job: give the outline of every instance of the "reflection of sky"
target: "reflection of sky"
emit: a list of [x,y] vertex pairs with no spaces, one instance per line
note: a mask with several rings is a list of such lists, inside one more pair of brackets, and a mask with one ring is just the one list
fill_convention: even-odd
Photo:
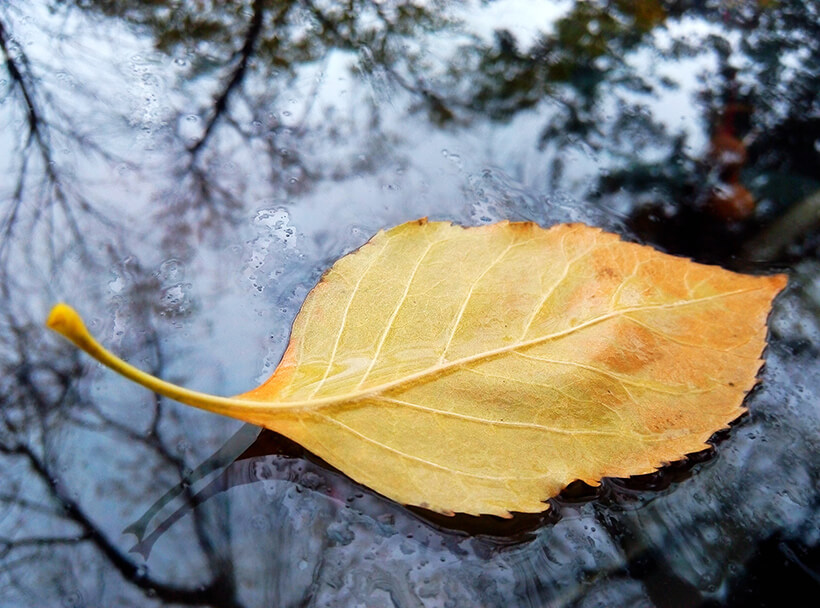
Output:
[[[654,65],[651,49],[646,49],[642,51],[643,59],[642,64],[656,73],[656,80],[665,77],[677,84],[676,88],[671,90],[662,86],[656,86],[657,97],[648,100],[648,104],[655,118],[667,124],[673,132],[678,130],[687,133],[688,152],[695,157],[705,155],[708,142],[708,134],[704,128],[703,119],[703,106],[696,101],[696,93],[704,84],[698,80],[706,73],[715,73],[718,67],[717,58],[714,54],[703,54],[689,58],[683,57],[677,60]],[[665,24],[665,28],[655,31],[652,45],[663,51],[670,49],[673,40],[683,40],[696,45],[710,34],[718,35],[731,42],[733,47],[737,47],[740,37],[736,33],[692,17],[684,17],[678,20],[668,20]]]
[[[331,120],[344,134],[326,146],[317,137],[293,140],[311,165],[324,168],[337,166],[348,175],[342,188],[338,181],[326,180],[296,201],[270,188],[250,146],[224,147],[239,172],[249,177],[243,197],[253,211],[275,204],[288,206],[295,226],[306,235],[321,230],[325,222],[355,224],[370,232],[382,226],[424,215],[468,221],[473,216],[464,183],[487,167],[498,168],[533,193],[545,192],[550,185],[548,167],[553,151],[536,152],[536,136],[552,110],[548,101],[502,125],[479,120],[470,128],[456,128],[457,134],[435,128],[418,116],[407,119],[407,107],[415,101],[386,77],[357,75],[355,55],[334,51],[319,65],[306,66],[287,89],[273,96],[269,113],[286,126],[302,124],[308,132],[325,133]],[[115,168],[76,147],[70,151],[77,177],[98,199],[110,201],[119,212],[137,215],[162,206],[163,196],[173,196],[174,178],[166,169],[175,164],[174,151],[164,140],[175,129],[187,144],[201,134],[205,119],[198,111],[215,89],[215,79],[182,80],[186,63],[152,51],[147,41],[111,19],[102,28],[79,11],[67,11],[67,16],[50,17],[54,31],[64,27],[71,34],[59,43],[60,55],[44,52],[51,26],[23,28],[23,37],[30,37],[33,58],[42,65],[62,63],[42,72],[42,86],[49,86],[75,114],[77,125],[96,141],[138,165],[134,172],[124,162]],[[660,65],[650,49],[639,50],[626,60],[656,77],[673,76],[679,85],[675,91],[656,86],[657,97],[619,92],[619,99],[604,96],[604,104],[619,104],[624,99],[646,105],[652,116],[674,131],[686,130],[690,147],[697,150],[704,146],[703,130],[693,98],[699,71],[714,67],[709,57]],[[568,4],[542,5],[521,2],[495,3],[457,14],[465,21],[464,29],[486,38],[499,26],[515,32],[523,49],[535,33],[566,12]],[[618,165],[618,160],[593,152],[580,142],[564,151],[566,167],[561,189],[581,199],[595,171]],[[374,99],[377,104],[384,150],[374,171],[350,172],[350,160],[374,144],[368,124]],[[662,45],[673,35],[704,33],[704,26],[693,20],[668,24],[671,33],[656,33],[656,41]],[[431,35],[424,44],[431,56],[441,57],[451,52],[452,38]],[[262,90],[271,83],[265,77],[249,82],[250,90]],[[47,11],[41,9],[31,23],[48,23]],[[231,107],[250,121],[239,102]],[[315,89],[317,98],[308,104],[305,100]],[[642,157],[651,158],[652,149],[641,150]],[[65,86],[67,80],[81,85],[76,89]],[[59,77],[57,82],[48,82],[51,72]],[[95,97],[89,105],[88,91]]]
[[468,6],[460,15],[466,24],[466,28],[471,34],[479,36],[487,42],[492,41],[495,31],[505,29],[513,32],[522,48],[528,48],[542,33],[550,33],[555,20],[565,15],[573,4],[565,0],[546,2],[531,2],[527,0],[505,0],[507,1],[482,3],[478,6]]

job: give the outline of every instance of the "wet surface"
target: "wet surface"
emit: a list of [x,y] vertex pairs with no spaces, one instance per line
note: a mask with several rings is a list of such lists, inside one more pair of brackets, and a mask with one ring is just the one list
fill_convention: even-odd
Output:
[[[534,6],[525,2],[225,2],[204,11],[198,2],[11,1],[0,4],[0,396],[0,604],[11,606],[747,606],[814,605],[820,586],[820,415],[818,211],[820,204],[820,11],[812,2],[558,2]],[[103,369],[42,328],[50,305],[61,299],[74,304],[103,343],[143,369],[198,390],[227,395],[243,392],[267,378],[280,358],[300,303],[330,264],[381,229],[424,216],[472,225],[504,220],[589,223],[673,253],[751,273],[788,272],[791,283],[775,303],[761,384],[747,397],[748,414],[713,439],[714,449],[645,477],[569,487],[544,515],[513,518],[438,518],[377,496],[283,439],[151,395]],[[212,470],[196,470],[216,454]]]

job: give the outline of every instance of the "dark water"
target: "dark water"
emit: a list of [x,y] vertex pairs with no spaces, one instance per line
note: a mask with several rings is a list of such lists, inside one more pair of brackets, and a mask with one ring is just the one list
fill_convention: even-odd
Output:
[[[708,2],[402,2],[254,1],[4,0],[0,5],[0,506],[0,605],[5,606],[678,606],[816,606],[820,584],[820,416],[818,212],[820,203],[820,8],[817,2],[775,0]],[[502,219],[587,222],[674,253],[748,272],[788,271],[791,283],[775,304],[762,384],[747,399],[749,414],[714,439],[715,449],[651,476],[568,489],[543,516],[442,520],[376,496],[282,439],[227,420],[158,398],[102,369],[43,329],[51,304],[62,298],[80,309],[101,341],[143,369],[191,387],[219,394],[238,394],[266,378],[282,354],[298,306],[326,267],[380,229],[423,216],[474,225]],[[215,468],[200,478],[192,472],[216,453]],[[168,503],[151,508],[169,490]]]

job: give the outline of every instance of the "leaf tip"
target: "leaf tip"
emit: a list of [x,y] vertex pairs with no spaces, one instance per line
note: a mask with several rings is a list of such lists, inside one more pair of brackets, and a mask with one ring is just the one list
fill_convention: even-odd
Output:
[[771,275],[769,279],[776,291],[778,293],[784,289],[787,286],[789,277],[788,278],[788,274],[782,273],[781,274]]

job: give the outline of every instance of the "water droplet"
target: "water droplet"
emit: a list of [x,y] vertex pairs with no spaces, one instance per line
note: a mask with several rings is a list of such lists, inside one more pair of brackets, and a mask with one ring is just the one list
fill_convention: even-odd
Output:
[[115,278],[108,283],[109,288],[113,293],[118,294],[122,292],[125,286],[125,281],[121,276],[117,275]]

